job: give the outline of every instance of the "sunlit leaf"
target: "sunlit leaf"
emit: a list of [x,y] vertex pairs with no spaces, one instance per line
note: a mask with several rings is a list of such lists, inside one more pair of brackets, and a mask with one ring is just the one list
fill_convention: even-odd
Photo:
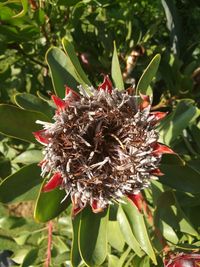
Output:
[[[35,207],[34,216],[35,220],[39,222],[46,222],[56,217],[62,212],[67,209],[71,202],[69,197],[63,201],[67,193],[63,190],[59,190],[61,189],[57,188],[53,190],[48,192],[42,192],[40,189],[40,192],[37,199]],[[44,186],[42,185],[41,189],[43,187]]]
[[15,95],[15,101],[18,106],[24,109],[28,110],[37,111],[43,113],[50,118],[52,118],[53,114],[53,110],[46,102],[42,100],[38,97],[34,95],[26,93],[19,93]]
[[82,258],[87,265],[92,266],[100,266],[104,261],[107,255],[107,226],[108,218],[109,214],[108,209],[103,212],[97,214],[93,213],[90,207],[86,207],[82,212],[79,234],[79,250]]
[[7,177],[0,185],[0,201],[4,203],[12,202],[16,202],[28,200],[32,200],[36,198],[37,193],[39,189],[39,185],[41,184],[40,169],[37,165],[38,164],[31,164],[20,169],[20,170],[13,174]]
[[143,216],[138,209],[132,202],[131,200],[127,199],[126,199],[124,204],[121,204],[121,205],[130,224],[131,229],[135,237],[143,250],[145,251],[155,264],[157,263],[155,253],[152,245],[150,239],[147,226],[146,227],[145,221]]
[[14,106],[4,104],[0,104],[0,133],[12,137],[30,142],[36,143],[38,144],[33,135],[32,132],[39,130],[41,127],[40,125],[36,124],[36,120],[49,121],[48,117],[39,112],[23,110]]
[[152,80],[156,74],[159,66],[160,60],[161,58],[159,54],[158,54],[154,56],[154,57],[151,61],[147,67],[144,71],[138,82],[136,89],[136,93],[139,94],[139,93],[147,95],[152,95],[152,91],[149,87]]
[[114,82],[115,86],[118,90],[124,90],[124,86],[123,79],[121,71],[118,57],[117,52],[116,45],[114,41],[114,48],[112,60],[111,73],[112,78]]
[[143,254],[139,243],[135,237],[135,236],[132,230],[131,225],[131,224],[121,206],[120,206],[118,210],[117,216],[117,220],[118,220],[122,233],[126,242],[134,251],[137,255],[141,257]]
[[80,221],[81,217],[81,213],[80,213],[76,215],[75,218],[72,219],[73,237],[72,241],[71,256],[71,262],[73,267],[78,267],[81,261],[82,261],[79,250],[78,242],[79,242],[78,238],[79,234]]

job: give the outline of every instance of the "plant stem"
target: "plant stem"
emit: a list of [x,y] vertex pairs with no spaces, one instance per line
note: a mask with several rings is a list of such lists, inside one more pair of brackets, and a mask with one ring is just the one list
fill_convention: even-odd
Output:
[[45,263],[45,265],[43,266],[48,267],[50,266],[51,256],[51,250],[52,240],[52,236],[53,228],[52,221],[49,221],[48,224],[48,240],[47,253]]

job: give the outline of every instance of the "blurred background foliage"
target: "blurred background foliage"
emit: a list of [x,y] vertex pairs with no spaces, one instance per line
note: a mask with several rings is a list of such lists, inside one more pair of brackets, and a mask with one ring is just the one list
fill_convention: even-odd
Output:
[[[143,72],[155,54],[161,53],[161,60],[157,74],[151,85],[153,92],[153,110],[168,111],[169,115],[159,126],[160,140],[174,149],[182,158],[164,156],[161,167],[165,175],[152,184],[152,188],[143,193],[153,214],[155,224],[172,250],[191,251],[198,251],[199,244],[200,174],[200,124],[199,119],[200,91],[200,4],[195,0],[117,0],[113,1],[105,0],[39,0],[10,0],[6,1],[0,0],[0,103],[13,105],[13,111],[2,109],[0,121],[0,177],[2,181],[10,175],[18,182],[19,187],[13,187],[13,183],[2,185],[0,189],[0,227],[0,250],[8,250],[14,261],[13,266],[43,266],[47,245],[48,229],[45,223],[36,224],[33,219],[33,204],[41,184],[40,172],[36,165],[42,158],[40,147],[24,132],[23,123],[19,124],[21,114],[15,113],[14,105],[35,112],[32,118],[51,118],[54,108],[50,100],[49,93],[53,91],[49,68],[45,59],[46,51],[52,46],[62,48],[62,38],[64,37],[73,42],[79,61],[94,86],[103,80],[101,74],[110,74],[113,49],[113,42],[115,40],[126,89],[131,86],[133,90]],[[143,254],[141,258],[136,254],[130,244],[123,238],[118,225],[114,219],[110,218],[110,229],[115,229],[116,234],[108,236],[109,246],[106,260],[102,266],[135,266],[144,267],[153,266],[151,251],[150,258]],[[68,208],[60,217],[53,221],[52,266],[69,266],[72,231],[72,227]],[[151,230],[150,236],[160,267],[162,259],[158,256],[162,250]],[[80,261],[79,255],[75,255],[76,250],[73,246],[74,256],[73,265],[77,267]],[[117,216],[125,216],[122,210]],[[33,126],[29,120],[29,130]],[[11,124],[13,131],[9,132]],[[18,130],[18,137],[14,132]],[[149,224],[148,229],[153,227]]]

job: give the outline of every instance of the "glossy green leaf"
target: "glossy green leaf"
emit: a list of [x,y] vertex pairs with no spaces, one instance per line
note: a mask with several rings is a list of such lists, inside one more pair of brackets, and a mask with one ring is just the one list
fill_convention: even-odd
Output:
[[160,225],[161,220],[163,221],[175,230],[190,234],[194,236],[198,236],[197,232],[191,224],[186,216],[180,207],[172,191],[164,191],[158,200],[156,209],[155,214],[155,224],[163,231],[161,223]]
[[172,49],[174,54],[179,54],[180,50],[180,49],[183,45],[184,41],[183,34],[181,31],[181,20],[177,11],[175,1],[169,0],[161,0],[162,5],[164,9],[167,22],[167,26],[170,32],[171,46]]
[[75,51],[73,44],[65,38],[63,38],[62,42],[64,50],[69,58],[70,61],[72,65],[73,65],[76,72],[79,77],[79,80],[82,81],[81,84],[83,83],[83,85],[85,84],[91,86],[91,82],[89,80],[87,76],[83,70],[81,66]]
[[108,267],[118,267],[119,258],[117,256],[113,255],[108,255]]
[[42,100],[38,97],[34,95],[26,93],[19,93],[14,96],[16,104],[20,107],[20,108],[28,110],[37,111],[43,113],[50,118],[54,115],[54,111],[46,102]]
[[177,235],[173,228],[174,227],[172,227],[164,221],[162,220],[160,220],[159,223],[159,227],[162,231],[162,234],[165,239],[174,244],[177,244],[179,240]]
[[166,164],[161,164],[160,168],[164,175],[159,177],[159,181],[162,183],[167,185],[180,191],[192,193],[196,194],[200,193],[200,172],[196,170],[187,164],[185,164],[185,166]]
[[114,48],[112,60],[111,73],[112,78],[114,82],[115,86],[119,91],[124,90],[124,86],[123,79],[120,66],[118,57],[117,52],[116,45],[114,41]]
[[37,247],[35,250],[35,248],[31,250],[30,250],[24,258],[23,263],[22,262],[21,267],[29,267],[34,265],[36,260],[37,260],[39,250],[38,249]]
[[104,261],[107,255],[107,228],[108,218],[109,214],[108,209],[103,212],[97,214],[93,213],[90,207],[86,207],[82,212],[79,234],[79,250],[82,258],[85,263],[89,266],[100,266]]
[[200,111],[194,106],[194,101],[190,99],[184,99],[179,101],[174,111],[169,115],[162,121],[160,123],[158,127],[159,135],[159,141],[166,144],[167,145],[171,145],[176,138],[181,134],[183,130],[187,127],[193,122],[194,122],[196,118],[200,115]]
[[122,254],[120,257],[119,261],[118,262],[117,267],[123,267],[126,260],[127,260],[128,256],[131,251],[131,249],[129,246]]
[[[13,18],[20,18],[24,16],[28,10],[28,0],[20,0],[21,4],[22,4],[22,10],[17,14],[12,17]],[[19,2],[20,1],[15,1],[15,2]]]
[[0,157],[0,181],[9,175],[10,175],[11,171],[11,165],[10,160],[3,157]]
[[[49,192],[42,192],[40,189],[40,192],[37,199],[34,212],[34,217],[36,221],[41,222],[46,222],[53,219],[59,215],[62,212],[67,209],[71,202],[69,197],[63,201],[67,193],[63,190],[59,190],[61,189],[57,188]],[[42,185],[41,189],[43,187],[44,186]]]
[[65,87],[66,85],[70,87],[74,90],[78,92],[78,90],[77,86],[79,85],[78,78],[73,66],[70,61],[68,56],[61,50],[59,48],[53,47],[47,51],[46,56],[46,60],[49,67],[50,68],[51,76],[55,92],[59,97],[64,98],[65,94]]
[[15,158],[13,161],[15,163],[19,163],[28,164],[40,162],[43,158],[44,157],[41,150],[28,150],[21,153],[21,154],[16,157]]
[[[118,221],[109,221],[108,224],[108,241],[112,247],[121,252],[122,252],[125,244],[124,238],[121,232]],[[114,233],[116,234],[113,234]]]
[[5,104],[1,104],[0,107],[0,133],[12,137],[26,141],[35,143],[39,144],[38,143],[35,139],[32,133],[33,132],[38,130],[41,129],[41,126],[35,123],[37,119],[38,120],[47,121],[50,119],[41,113],[33,111],[29,111],[23,110],[14,106],[9,105]]
[[125,203],[123,204],[121,204],[123,210],[128,220],[132,231],[134,235],[141,247],[147,254],[152,260],[154,264],[157,264],[156,258],[150,239],[143,215],[139,212],[138,208],[132,203],[132,201],[127,198],[128,199],[124,199]]
[[126,215],[121,206],[120,205],[118,211],[117,215],[117,219],[119,223],[122,233],[126,242],[133,250],[137,255],[141,257],[143,254],[142,249],[141,251],[140,245],[135,236],[132,230],[131,223],[128,219]]
[[38,164],[31,164],[20,169],[20,170],[13,174],[7,177],[0,185],[0,202],[4,203],[15,202],[23,201],[28,200],[32,200],[36,198],[38,190],[42,180],[40,176],[40,168],[36,165]]
[[138,94],[141,93],[147,95],[152,95],[152,93],[151,89],[149,89],[150,84],[152,80],[156,74],[158,69],[161,57],[160,54],[158,54],[154,56],[154,57],[151,61],[147,67],[144,71],[138,82],[136,89],[136,93]]
[[78,243],[79,242],[78,238],[79,234],[80,221],[81,217],[81,213],[80,213],[76,215],[75,218],[72,219],[73,237],[72,240],[71,257],[71,262],[73,267],[78,267],[82,260],[80,255]]

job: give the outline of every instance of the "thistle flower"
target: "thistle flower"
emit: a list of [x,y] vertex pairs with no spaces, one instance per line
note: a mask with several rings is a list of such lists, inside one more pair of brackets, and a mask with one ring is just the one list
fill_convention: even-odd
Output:
[[102,84],[98,86],[98,91],[91,87],[92,95],[88,95],[82,86],[79,86],[80,91],[80,95],[67,86],[65,99],[61,99],[54,95],[52,97],[57,109],[52,123],[38,121],[36,122],[42,124],[44,129],[34,133],[36,139],[45,146],[44,152],[44,159],[40,164],[42,171],[41,175],[51,177],[48,182],[44,185],[43,190],[45,192],[52,190],[56,187],[66,190],[66,196],[70,195],[73,206],[72,212],[74,216],[87,205],[90,205],[95,213],[102,211],[111,203],[121,201],[121,197],[125,195],[130,197],[138,193],[143,189],[149,186],[151,180],[162,174],[158,168],[161,157],[163,153],[174,153],[171,149],[159,143],[158,142],[158,134],[155,129],[155,124],[167,114],[163,113],[150,111],[151,106],[149,97],[145,95],[141,95],[141,102],[138,101],[138,96],[129,95],[127,91],[119,91],[113,87],[109,77],[105,76]]

